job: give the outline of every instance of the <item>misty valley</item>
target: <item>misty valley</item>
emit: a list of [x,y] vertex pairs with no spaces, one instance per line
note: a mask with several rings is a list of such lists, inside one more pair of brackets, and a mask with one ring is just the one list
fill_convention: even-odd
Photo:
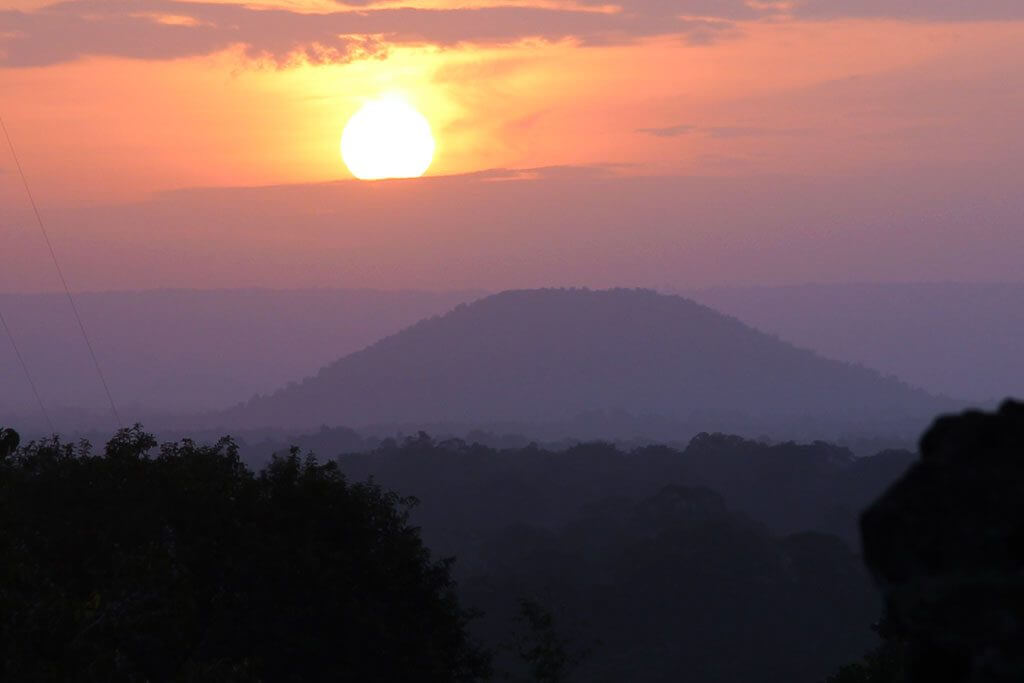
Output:
[[[61,437],[29,417],[0,431],[0,674],[12,681],[637,681],[864,683],[931,680],[954,668],[962,680],[1014,680],[1020,669],[1015,574],[1021,543],[1024,407],[1013,403],[935,420],[972,404],[800,348],[686,298],[643,290],[515,290],[490,296],[359,293],[281,293],[291,311],[305,297],[321,317],[325,305],[350,311],[348,334],[382,337],[294,382],[227,407],[185,412],[179,398],[130,409],[148,422],[103,435],[84,386],[65,386],[68,405],[48,418],[79,427]],[[145,295],[194,309],[203,300],[217,321],[255,293]],[[212,365],[246,334],[225,325],[186,352],[193,363]],[[238,351],[248,364],[286,350],[284,329]],[[977,624],[1007,618],[1004,638],[994,643]],[[43,343],[26,351],[29,359],[51,353]],[[140,297],[117,295],[103,304],[112,307]],[[185,382],[180,389],[187,398],[205,385]],[[425,309],[428,316],[410,325],[403,319]],[[294,352],[282,364],[303,362]]]

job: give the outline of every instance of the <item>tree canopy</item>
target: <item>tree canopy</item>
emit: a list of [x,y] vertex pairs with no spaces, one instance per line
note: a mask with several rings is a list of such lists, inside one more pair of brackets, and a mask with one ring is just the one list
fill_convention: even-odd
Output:
[[31,443],[0,460],[0,679],[24,681],[474,681],[488,673],[488,657],[466,636],[467,613],[458,605],[448,562],[433,560],[407,516],[414,499],[400,497],[371,483],[348,483],[333,462],[321,463],[294,450],[255,474],[240,461],[235,443],[227,438],[207,447],[188,440],[160,445],[139,427],[119,431],[99,455],[86,443],[73,444],[54,439]]

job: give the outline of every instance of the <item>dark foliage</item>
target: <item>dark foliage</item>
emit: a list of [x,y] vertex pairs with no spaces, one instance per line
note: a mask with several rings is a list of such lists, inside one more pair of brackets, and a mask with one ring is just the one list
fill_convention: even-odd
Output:
[[16,430],[9,428],[0,428],[0,458],[5,458],[14,452],[18,447],[20,443],[20,435]]
[[[876,649],[870,652],[860,661],[845,665],[835,674],[827,679],[827,683],[906,683],[906,647],[902,641],[890,635]],[[941,677],[936,680],[947,680]]]
[[137,427],[119,432],[97,456],[88,447],[54,440],[33,443],[0,461],[0,679],[12,681],[440,681],[474,681],[487,672],[486,658],[467,639],[465,613],[459,608],[447,563],[434,562],[406,517],[411,502],[371,484],[348,484],[334,463],[321,464],[296,452],[274,460],[259,475],[246,470],[229,438],[207,447],[187,441],[160,446]]
[[[859,560],[838,538],[822,534],[803,534],[777,539],[756,524],[729,512],[719,495],[705,489],[672,486],[636,504],[615,500],[596,506],[563,529],[553,532],[521,525],[490,533],[483,540],[483,562],[476,575],[460,581],[464,603],[479,607],[486,615],[476,626],[484,642],[499,643],[520,630],[521,607],[515,596],[540,596],[540,602],[558,606],[558,637],[539,640],[550,645],[532,654],[551,654],[551,658],[533,658],[526,667],[499,657],[495,663],[516,681],[649,682],[678,680],[682,671],[689,682],[815,682],[873,644],[869,627],[880,606]],[[592,650],[575,668],[557,668],[575,648]]]
[[[387,440],[371,452],[340,455],[340,467],[352,481],[372,477],[391,489],[413,493],[423,501],[412,514],[434,549],[458,555],[463,570],[473,564],[472,538],[512,525],[527,524],[551,530],[562,528],[586,509],[617,498],[635,503],[653,495],[667,483],[705,487],[723,495],[731,508],[766,525],[771,532],[782,535],[811,530],[839,535],[852,547],[858,547],[858,513],[904,472],[916,456],[906,451],[886,451],[876,456],[856,458],[846,449],[822,442],[769,444],[722,434],[699,434],[684,450],[655,444],[627,450],[605,442],[585,443],[554,451],[534,445],[500,450],[457,439],[437,441],[422,433],[403,441]],[[334,441],[317,440],[318,452],[338,453],[347,440]]]
[[[188,441],[163,446],[137,428],[120,432],[101,454],[55,440],[31,443],[0,463],[1,676],[8,680],[157,681],[459,681],[485,677],[489,666],[473,638],[493,652],[497,679],[515,682],[674,682],[683,671],[692,683],[767,682],[815,683],[878,642],[869,628],[881,606],[849,541],[856,510],[896,478],[913,456],[896,451],[861,460],[828,443],[771,445],[718,434],[701,434],[684,449],[648,445],[627,451],[606,443],[580,444],[558,452],[531,445],[501,451],[455,439],[439,442],[424,434],[322,464],[292,449],[255,475],[242,464],[231,440],[204,447]],[[459,557],[457,566],[432,562],[412,523],[423,525],[428,546]],[[879,681],[869,661],[845,668],[842,681]],[[350,434],[333,430],[316,434],[324,450]],[[421,505],[380,488],[369,481],[423,497]],[[875,656],[879,662],[893,661],[889,640]],[[483,614],[471,623],[459,603]],[[458,601],[450,575],[459,575]]]
[[1007,401],[997,413],[970,412],[957,416],[940,418],[921,440],[921,461],[862,515],[865,560],[883,590],[886,608],[886,634],[893,642],[905,644],[908,682],[919,683],[941,680],[953,683],[982,681],[995,683],[1024,680],[1024,404]]
[[568,639],[560,635],[557,629],[554,616],[550,610],[538,601],[524,598],[520,600],[520,615],[518,621],[526,627],[522,633],[517,633],[514,640],[514,652],[527,665],[530,676],[537,683],[563,683],[586,656],[586,651],[574,652]]
[[[914,457],[906,452],[859,460],[832,444],[765,444],[723,435],[702,434],[684,450],[652,445],[627,452],[605,443],[582,444],[560,452],[532,446],[502,451],[458,440],[437,441],[422,433],[403,442],[389,441],[372,453],[341,456],[341,469],[354,480],[372,476],[389,487],[416,492],[424,501],[413,513],[431,546],[457,555],[462,602],[485,613],[473,628],[498,653],[494,666],[514,681],[535,681],[547,676],[566,681],[676,681],[683,671],[688,682],[816,682],[878,642],[870,629],[881,605],[858,556],[831,529],[852,536],[860,503],[878,496]],[[557,629],[549,629],[540,617],[533,644],[512,657],[504,645],[524,635],[521,597],[543,607],[534,617],[554,616]],[[582,650],[590,653],[575,666],[563,666]]]

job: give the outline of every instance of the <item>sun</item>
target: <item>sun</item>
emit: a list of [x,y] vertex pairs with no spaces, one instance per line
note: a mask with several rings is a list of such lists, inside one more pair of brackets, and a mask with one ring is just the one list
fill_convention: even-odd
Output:
[[342,159],[354,177],[364,180],[419,177],[427,170],[433,158],[435,142],[427,119],[400,96],[388,96],[365,103],[348,121],[343,131],[340,146]]

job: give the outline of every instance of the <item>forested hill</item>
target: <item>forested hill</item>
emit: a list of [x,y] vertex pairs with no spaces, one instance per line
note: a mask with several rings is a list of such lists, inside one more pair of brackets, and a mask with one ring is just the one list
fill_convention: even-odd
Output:
[[841,422],[855,429],[875,423],[929,415],[955,407],[955,402],[936,397],[868,369],[827,359],[789,344],[687,299],[641,290],[542,289],[503,292],[459,307],[443,316],[430,318],[322,368],[315,376],[217,415],[216,422],[232,427],[265,426],[310,427],[320,425],[489,420],[549,421],[567,419],[589,411],[619,411],[684,419],[755,416],[760,420],[822,419]]

